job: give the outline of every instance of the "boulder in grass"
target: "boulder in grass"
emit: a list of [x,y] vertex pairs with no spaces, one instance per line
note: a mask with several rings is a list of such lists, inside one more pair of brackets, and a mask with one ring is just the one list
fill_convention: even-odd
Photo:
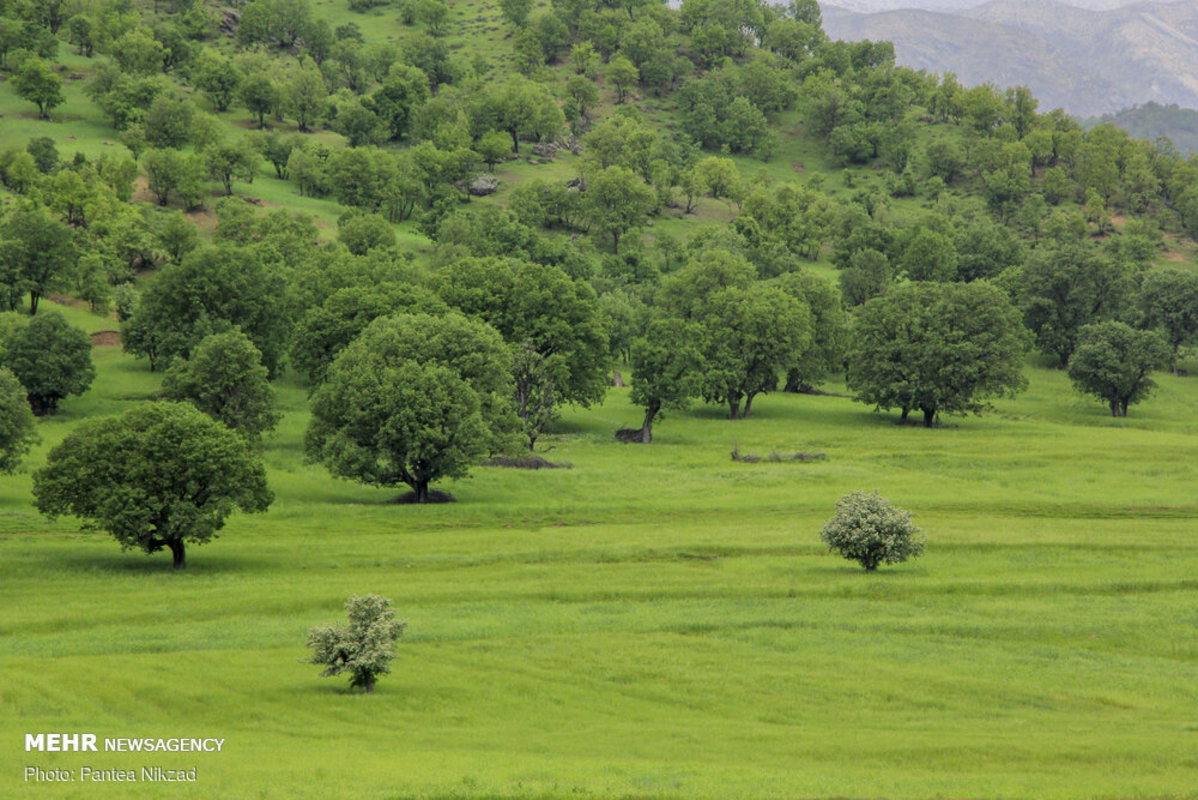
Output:
[[473,196],[486,196],[495,192],[500,184],[500,180],[493,176],[485,175],[477,178],[471,182],[468,188],[469,194]]

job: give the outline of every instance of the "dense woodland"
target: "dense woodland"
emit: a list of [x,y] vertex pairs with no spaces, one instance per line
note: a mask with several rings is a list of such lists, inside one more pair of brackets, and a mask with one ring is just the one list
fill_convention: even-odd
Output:
[[[0,174],[6,192],[0,235],[3,388],[10,469],[35,435],[26,410],[44,416],[91,384],[90,341],[41,301],[49,296],[119,318],[123,348],[163,375],[162,400],[190,402],[220,424],[206,434],[166,403],[146,406],[125,432],[110,419],[69,437],[34,483],[41,510],[95,518],[129,545],[171,550],[185,524],[109,518],[111,504],[69,477],[105,438],[172,424],[213,444],[212,459],[254,452],[277,419],[269,381],[296,374],[309,385],[312,416],[304,450],[336,475],[435,499],[430,484],[462,475],[485,458],[527,458],[563,406],[600,404],[617,368],[644,412],[619,438],[648,445],[663,414],[702,401],[744,418],[763,392],[808,391],[841,379],[860,402],[934,428],[943,415],[973,413],[1024,388],[1026,358],[1044,358],[1120,417],[1152,390],[1152,371],[1172,367],[1198,339],[1198,278],[1191,255],[1198,228],[1198,161],[1104,123],[1088,131],[1062,112],[1042,110],[1027,89],[977,86],[896,66],[889,43],[829,41],[815,0],[777,7],[749,0],[685,0],[677,10],[655,3],[500,0],[497,7],[416,0],[314,4],[308,0],[255,0],[241,5],[115,0],[0,0],[0,65],[6,79]],[[261,511],[270,501],[263,484],[251,497],[193,497],[203,542],[234,505]],[[14,120],[37,120],[39,134],[18,142]]]

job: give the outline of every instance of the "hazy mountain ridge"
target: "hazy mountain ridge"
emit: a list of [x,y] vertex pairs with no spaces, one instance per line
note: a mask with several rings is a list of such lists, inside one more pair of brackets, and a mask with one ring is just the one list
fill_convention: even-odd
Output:
[[[824,0],[820,5],[825,8],[832,6],[860,13],[873,13],[903,9],[938,10],[956,12],[977,7],[985,4],[987,0]],[[1064,4],[1093,11],[1106,11],[1138,4],[1144,0],[1060,0]]]
[[1150,102],[1198,107],[1198,0],[1140,3],[1109,11],[1089,11],[1051,0],[996,0],[959,12],[906,9],[865,15],[830,5],[824,7],[824,27],[833,38],[887,40],[894,42],[899,63],[913,68],[956,73],[962,82],[970,86],[989,81],[1001,86],[1026,85],[1037,95],[1043,111],[1060,106],[1079,116],[1095,116]]

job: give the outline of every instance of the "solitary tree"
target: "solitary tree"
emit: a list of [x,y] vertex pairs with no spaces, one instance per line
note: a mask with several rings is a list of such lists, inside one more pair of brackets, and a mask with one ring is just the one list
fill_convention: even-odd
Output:
[[1069,362],[1068,374],[1075,387],[1081,392],[1094,395],[1106,401],[1114,417],[1126,417],[1129,405],[1148,397],[1156,385],[1150,376],[1152,371],[1168,363],[1170,349],[1157,331],[1138,331],[1123,323],[1108,321],[1082,327],[1079,336],[1079,342]]
[[824,525],[820,536],[831,552],[837,552],[847,559],[857,561],[869,572],[875,571],[880,563],[899,563],[923,554],[926,540],[918,536],[920,529],[914,525],[910,512],[894,506],[875,491],[869,494],[857,490],[837,500],[835,516]]
[[323,463],[335,475],[382,487],[409,486],[417,503],[430,502],[429,484],[444,478],[461,478],[486,451],[487,432],[480,414],[478,396],[460,376],[444,366],[408,360],[388,364],[355,343],[346,348],[330,368],[328,378],[312,398],[312,421],[305,439],[305,449],[310,459]]
[[19,465],[22,458],[39,439],[25,390],[10,369],[0,367],[0,473],[13,473]]
[[391,600],[375,594],[351,596],[345,606],[349,619],[348,626],[323,626],[314,628],[309,632],[307,646],[315,650],[309,663],[327,666],[321,677],[331,677],[349,672],[351,688],[362,688],[367,693],[372,693],[377,676],[390,673],[390,663],[395,657],[396,643],[407,627],[407,622],[396,622]]
[[45,61],[36,57],[27,57],[13,80],[14,89],[20,97],[37,105],[40,119],[49,119],[51,110],[64,102],[62,91],[62,82]]
[[905,420],[911,410],[923,411],[924,425],[931,428],[940,412],[981,413],[990,398],[1017,393],[1027,387],[1022,372],[1022,358],[1027,346],[1027,336],[1016,311],[1002,291],[982,281],[968,284],[910,284],[893,288],[886,295],[870,300],[860,309],[848,358],[847,384],[858,400],[882,409],[899,408]]
[[149,554],[170,549],[175,570],[186,567],[185,543],[202,544],[215,537],[232,511],[265,512],[272,500],[261,460],[244,439],[186,403],[157,402],[136,407],[117,417],[85,421],[48,454],[47,465],[34,474],[33,491],[37,510],[51,517],[69,513],[84,520],[85,527],[109,531],[125,549],[138,548]]
[[167,399],[189,402],[217,421],[255,440],[263,432],[273,429],[280,418],[275,406],[274,392],[268,381],[266,368],[262,365],[260,352],[239,328],[205,337],[192,352],[189,360],[176,361],[168,371],[163,384],[163,394]]
[[382,487],[409,486],[417,503],[430,501],[429,485],[439,479],[464,477],[471,465],[488,452],[499,448],[512,422],[508,402],[511,393],[509,353],[498,334],[487,326],[453,313],[439,318],[417,314],[404,314],[376,320],[331,363],[324,383],[313,396],[313,416],[304,444],[309,458],[325,464],[335,475]]
[[5,338],[3,352],[0,356],[0,364],[12,371],[24,388],[33,414],[43,416],[54,412],[61,400],[68,396],[84,394],[96,375],[91,357],[91,341],[85,332],[70,325],[58,311],[40,313],[26,325],[16,327]]

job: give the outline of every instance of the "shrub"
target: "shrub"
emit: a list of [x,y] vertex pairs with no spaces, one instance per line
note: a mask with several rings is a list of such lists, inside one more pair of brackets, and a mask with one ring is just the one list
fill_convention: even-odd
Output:
[[858,561],[869,573],[875,570],[880,563],[899,563],[922,554],[925,546],[925,538],[917,536],[920,529],[913,524],[910,512],[894,506],[876,492],[868,494],[856,490],[836,502],[836,514],[825,524],[820,537],[828,546],[830,552],[837,552],[847,559]]
[[348,597],[345,607],[349,617],[349,626],[324,626],[313,628],[309,633],[307,645],[315,650],[309,663],[324,665],[328,667],[321,676],[330,677],[348,672],[351,676],[350,686],[354,688],[361,687],[368,693],[373,692],[376,676],[390,672],[390,662],[394,659],[396,642],[406,628],[407,622],[396,622],[391,600],[375,594]]

